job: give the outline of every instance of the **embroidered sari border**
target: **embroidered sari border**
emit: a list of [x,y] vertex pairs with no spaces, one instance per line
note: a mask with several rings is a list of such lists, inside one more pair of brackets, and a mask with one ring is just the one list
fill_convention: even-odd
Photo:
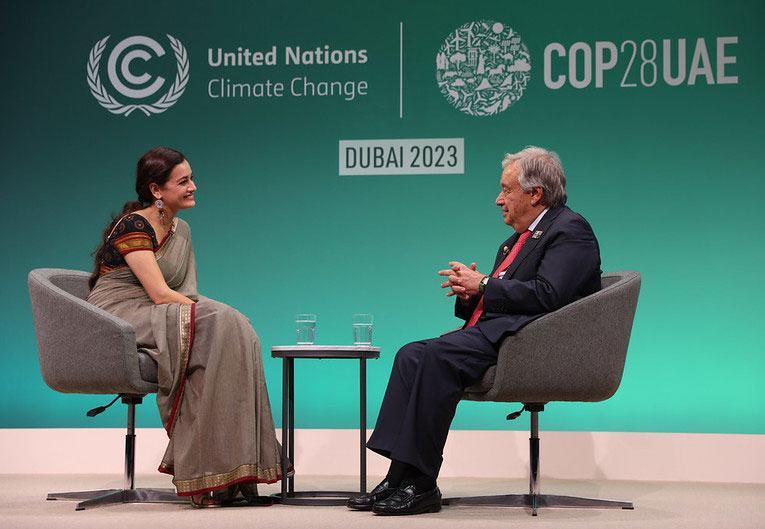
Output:
[[[244,464],[229,472],[185,480],[172,479],[179,496],[188,496],[213,491],[242,482],[250,482],[270,484],[284,478],[279,464],[274,468],[262,468],[256,464]],[[291,466],[287,473],[287,478],[295,473]],[[160,471],[163,472],[163,466],[160,466]]]
[[178,220],[177,218],[173,218],[171,226],[167,233],[159,243],[156,249],[154,249],[155,257],[158,261],[164,255],[166,247],[166,243],[169,239],[175,232],[177,227]]
[[143,250],[154,251],[154,246],[151,236],[145,232],[131,232],[116,238],[112,243],[114,247],[121,255],[138,250]]
[[193,343],[195,311],[195,304],[180,304],[179,309],[180,346],[181,362],[181,369],[182,377],[173,402],[166,429],[168,437],[172,437],[173,429],[176,422],[178,409],[185,387],[187,376],[187,370],[189,362],[191,349]]

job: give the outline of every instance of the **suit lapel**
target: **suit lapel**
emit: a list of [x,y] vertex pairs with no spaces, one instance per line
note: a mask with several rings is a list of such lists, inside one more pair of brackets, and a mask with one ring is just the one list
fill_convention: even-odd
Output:
[[[491,273],[492,276],[504,260],[510,250],[518,239],[520,235],[516,233],[508,239],[501,245],[495,260],[494,266]],[[502,250],[507,247],[507,252]]]
[[[514,273],[523,261],[534,249],[538,244],[548,236],[548,229],[563,209],[562,206],[548,210],[533,231],[532,234],[523,245],[519,253],[505,272],[503,279],[510,279]],[[533,234],[542,232],[536,239]]]

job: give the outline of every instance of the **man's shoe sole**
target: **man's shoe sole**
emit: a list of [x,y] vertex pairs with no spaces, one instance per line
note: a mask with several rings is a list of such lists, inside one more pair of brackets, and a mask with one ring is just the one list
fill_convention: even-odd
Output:
[[413,515],[431,513],[436,513],[440,511],[442,507],[440,501],[439,503],[421,507],[416,510],[410,511],[393,511],[389,512],[385,511],[375,511],[374,508],[372,510],[375,515],[388,516],[394,516]]
[[359,511],[370,511],[373,509],[373,505],[367,506],[353,506],[349,504],[345,505],[350,509],[356,510]]

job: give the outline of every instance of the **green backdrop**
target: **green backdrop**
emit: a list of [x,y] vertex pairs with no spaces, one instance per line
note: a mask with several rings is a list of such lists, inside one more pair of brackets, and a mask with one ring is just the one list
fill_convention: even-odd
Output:
[[[600,240],[604,271],[635,269],[644,276],[622,387],[612,399],[598,404],[552,404],[544,422],[545,429],[765,434],[763,324],[763,220],[758,197],[763,187],[764,4],[756,1],[526,2],[499,0],[473,3],[445,1],[367,3],[349,2],[152,2],[4,2],[0,8],[2,161],[0,354],[4,402],[0,409],[2,428],[124,426],[124,413],[112,411],[90,420],[83,413],[108,397],[57,394],[46,387],[40,376],[26,281],[28,271],[38,267],[92,269],[91,256],[106,222],[133,194],[135,162],[156,144],[174,147],[188,155],[198,186],[197,207],[180,214],[191,224],[202,293],[232,305],[250,317],[263,342],[265,367],[276,423],[280,423],[281,362],[270,357],[270,346],[294,343],[294,313],[316,312],[318,344],[351,343],[351,313],[369,312],[375,315],[374,343],[382,347],[381,359],[369,363],[369,423],[372,427],[396,350],[408,341],[432,336],[458,325],[435,273],[450,260],[477,261],[480,270],[490,269],[497,245],[509,235],[494,202],[504,153],[533,143],[558,151],[568,176],[569,205],[590,220]],[[438,50],[459,27],[486,19],[512,27],[527,48],[531,66],[525,91],[508,109],[477,117],[452,106],[441,93],[436,79]],[[339,175],[338,147],[341,140],[423,139],[464,137],[464,173]],[[116,43],[137,35],[153,38],[167,52],[160,58],[150,50],[128,64],[128,75],[167,78],[160,92],[139,102],[153,104],[171,88],[178,63],[189,63],[185,90],[164,113],[113,115],[98,102],[87,82],[96,43],[110,36],[99,62],[98,79],[120,107],[128,101],[109,80],[107,61]],[[354,428],[357,420],[357,364],[349,361],[297,361],[296,425],[303,428]],[[251,84],[300,79],[368,83],[364,95],[212,98],[208,91],[212,78]],[[503,421],[508,405],[461,403],[453,427],[461,429],[525,428]],[[344,64],[285,64],[286,48],[306,50],[365,50],[366,61]],[[239,49],[277,53],[277,65],[212,67],[208,54]],[[663,42],[671,41],[671,77],[677,77],[679,39],[685,39],[685,81],[675,86],[665,81]],[[143,406],[138,426],[161,426],[154,406]],[[186,60],[173,54],[166,34],[178,39],[187,53]],[[597,50],[608,67],[597,84]],[[567,79],[560,89],[545,83],[545,67],[551,80]]]

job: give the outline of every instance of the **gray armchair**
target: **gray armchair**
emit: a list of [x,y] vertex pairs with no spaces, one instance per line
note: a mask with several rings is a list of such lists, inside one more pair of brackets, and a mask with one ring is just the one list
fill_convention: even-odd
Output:
[[[575,401],[594,402],[606,400],[616,392],[621,380],[641,283],[640,273],[633,271],[623,271],[603,274],[601,290],[531,322],[517,333],[505,339],[500,348],[497,365],[489,368],[480,382],[466,389],[463,398],[468,400],[524,403],[523,410],[531,412],[530,461],[530,494],[506,495],[447,499],[445,503],[465,505],[529,506],[535,516],[539,507],[580,507],[633,509],[632,502],[580,498],[540,494],[538,470],[539,460],[538,413],[544,410],[544,404],[551,401]],[[508,419],[517,417],[517,413],[509,415]]]
[[128,411],[125,459],[124,488],[90,491],[48,494],[48,500],[79,500],[76,510],[119,503],[168,502],[174,503],[183,501],[171,490],[134,489],[135,423],[135,405],[140,403],[146,394],[157,392],[157,365],[149,355],[137,349],[135,331],[130,324],[86,302],[89,291],[87,272],[59,269],[37,269],[29,272],[28,281],[42,376],[48,386],[57,391],[67,393],[106,394],[119,394]]

